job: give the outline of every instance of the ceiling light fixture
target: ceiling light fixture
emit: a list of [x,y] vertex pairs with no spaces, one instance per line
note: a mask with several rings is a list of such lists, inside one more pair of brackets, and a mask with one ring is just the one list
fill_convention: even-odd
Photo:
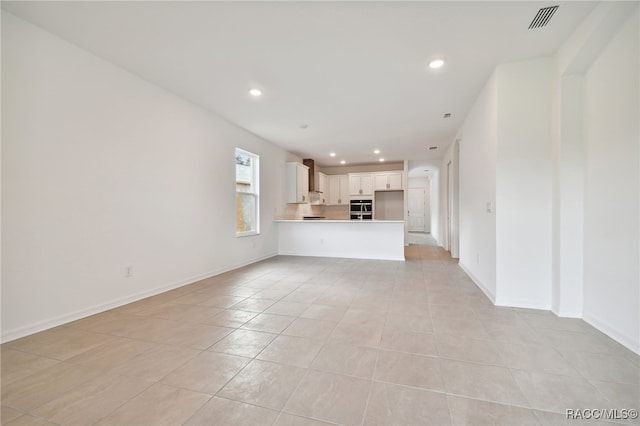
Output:
[[431,150],[435,150],[439,147],[435,146],[431,146],[427,149]]
[[341,160],[340,163],[341,164],[346,164],[346,161],[345,160]]
[[307,129],[309,126],[306,124],[302,124],[298,127],[300,127],[300,129]]
[[330,154],[328,154],[332,157],[335,157],[336,155],[336,153],[334,152],[330,152]]
[[451,117],[451,113],[445,113],[443,116],[443,118],[449,118]]
[[438,58],[438,59],[431,60],[429,63],[429,67],[432,69],[438,69],[445,65],[445,61],[442,59]]
[[375,154],[380,154],[380,150],[378,149],[376,149],[372,152]]
[[383,162],[386,160],[384,158],[380,158],[379,161],[379,162]]
[[254,88],[252,89],[250,89],[249,92],[252,96],[257,97],[261,96],[262,95],[262,91],[260,89]]

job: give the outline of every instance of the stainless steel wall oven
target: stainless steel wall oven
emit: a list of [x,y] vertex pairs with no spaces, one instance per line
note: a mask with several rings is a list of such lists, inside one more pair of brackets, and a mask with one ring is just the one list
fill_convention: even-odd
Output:
[[372,220],[373,216],[373,199],[354,199],[350,201],[350,220]]

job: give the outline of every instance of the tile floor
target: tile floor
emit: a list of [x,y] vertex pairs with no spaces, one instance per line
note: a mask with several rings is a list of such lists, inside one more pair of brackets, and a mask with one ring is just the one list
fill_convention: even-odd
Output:
[[[406,249],[407,262],[278,257],[2,345],[2,425],[330,425],[559,425],[583,423],[565,419],[565,409],[639,409],[639,357],[580,320],[558,318],[549,312],[494,307],[443,250],[431,245],[412,245]],[[618,420],[624,424],[640,424],[639,420]]]

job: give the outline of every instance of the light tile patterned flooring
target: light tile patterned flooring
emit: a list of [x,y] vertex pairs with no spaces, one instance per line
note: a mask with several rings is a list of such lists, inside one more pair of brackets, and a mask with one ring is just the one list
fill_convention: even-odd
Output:
[[[582,423],[565,419],[565,409],[613,408],[623,409],[639,408],[639,357],[580,320],[558,318],[549,312],[494,307],[442,249],[426,245],[407,247],[407,262],[278,257],[2,345],[2,424],[13,425],[323,425],[330,424],[359,425],[545,425]],[[638,420],[621,423],[640,424]]]

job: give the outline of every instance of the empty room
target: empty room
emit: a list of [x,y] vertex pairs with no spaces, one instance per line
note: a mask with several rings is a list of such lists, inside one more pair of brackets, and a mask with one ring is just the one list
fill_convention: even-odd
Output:
[[1,415],[1,425],[281,425],[640,425],[640,14],[638,1],[3,1],[1,5]]

